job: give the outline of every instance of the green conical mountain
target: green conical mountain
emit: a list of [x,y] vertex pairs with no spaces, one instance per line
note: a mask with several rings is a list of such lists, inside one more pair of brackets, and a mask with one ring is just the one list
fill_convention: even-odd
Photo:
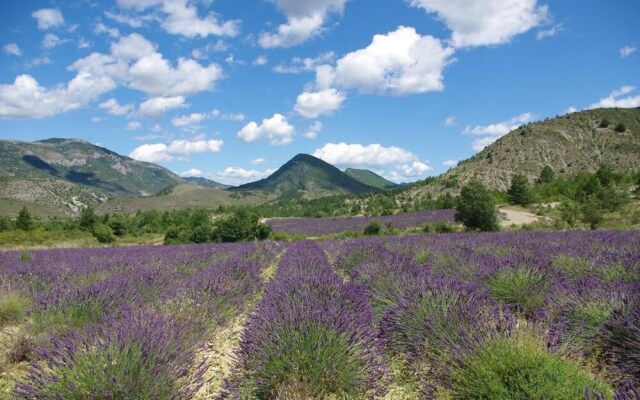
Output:
[[334,194],[357,194],[375,191],[377,188],[361,182],[322,160],[307,154],[298,154],[267,178],[240,186],[236,189],[264,189],[278,191],[285,193],[297,192],[307,197],[317,197]]
[[370,186],[375,187],[379,189],[392,189],[398,187],[399,185],[386,179],[379,175],[369,170],[361,169],[347,168],[344,172],[348,175],[361,182]]

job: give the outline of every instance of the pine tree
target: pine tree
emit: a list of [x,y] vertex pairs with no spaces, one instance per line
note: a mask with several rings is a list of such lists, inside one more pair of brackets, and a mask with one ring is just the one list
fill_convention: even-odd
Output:
[[553,169],[548,165],[545,165],[541,171],[538,179],[538,183],[552,183],[555,177],[555,173]]
[[19,213],[16,222],[16,228],[19,229],[26,231],[33,229],[33,223],[32,218],[26,206],[23,206],[23,207]]
[[518,174],[513,176],[510,187],[507,192],[509,199],[509,203],[517,205],[525,206],[531,203],[531,191],[526,177],[520,174]]

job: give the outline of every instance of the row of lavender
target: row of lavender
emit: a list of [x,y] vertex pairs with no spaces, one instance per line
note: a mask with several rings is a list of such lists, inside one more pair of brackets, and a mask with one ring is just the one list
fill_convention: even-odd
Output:
[[281,259],[275,279],[266,286],[263,299],[245,329],[237,355],[237,369],[228,381],[222,398],[251,399],[316,399],[331,397],[338,398],[369,398],[383,393],[386,385],[383,381],[384,367],[373,324],[372,311],[358,286],[347,283],[333,271],[326,256],[316,243],[309,242],[298,242],[290,247]]
[[353,284],[361,286],[374,314],[374,319],[388,362],[399,367],[403,378],[415,383],[415,389],[422,397],[471,398],[602,398],[639,399],[640,392],[640,233],[584,232],[470,234],[414,236],[326,242],[322,246],[331,255],[335,266],[348,276]]
[[314,236],[319,236],[345,232],[362,232],[369,223],[376,221],[384,225],[391,224],[393,227],[402,229],[410,227],[423,227],[430,224],[439,223],[454,223],[454,218],[455,210],[448,209],[446,210],[431,210],[376,217],[325,218],[275,218],[268,221],[268,223],[275,232],[282,232],[295,235]]
[[197,353],[208,336],[243,310],[249,299],[260,291],[262,286],[261,268],[275,259],[275,245],[242,244],[238,245],[214,245],[35,251],[28,256],[17,252],[0,253],[0,287],[3,295],[20,296],[31,304],[26,319],[10,322],[21,326],[23,334],[31,337],[34,349],[28,374],[16,387],[12,397],[30,399],[55,398],[73,399],[140,398],[158,399],[191,398],[203,384],[203,375],[208,366],[197,361]]

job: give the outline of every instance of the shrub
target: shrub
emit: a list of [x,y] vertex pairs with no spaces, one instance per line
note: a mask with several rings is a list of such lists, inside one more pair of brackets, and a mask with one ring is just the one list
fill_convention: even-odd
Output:
[[626,130],[626,125],[625,127],[624,123],[621,122],[617,124],[615,128],[615,132],[620,133],[624,133]]
[[364,235],[372,236],[379,235],[381,230],[381,226],[379,222],[375,221],[372,221],[365,227],[363,231]]
[[508,269],[500,271],[489,281],[490,293],[492,297],[512,307],[517,311],[530,316],[544,305],[546,290],[546,283],[545,278],[541,271],[522,266],[512,269]]
[[610,121],[606,118],[603,118],[600,123],[599,126],[601,128],[606,128],[610,125]]
[[16,293],[9,292],[7,293],[0,294],[0,328],[8,324],[20,321],[26,315],[26,311],[29,305],[29,300]]
[[107,225],[100,223],[95,225],[93,231],[93,235],[99,243],[107,244],[115,242],[116,239],[111,228]]
[[495,201],[491,194],[481,182],[477,181],[472,181],[462,188],[459,198],[455,216],[455,220],[464,224],[468,229],[484,231],[498,231],[497,218],[495,208]]
[[584,398],[588,390],[611,394],[612,390],[602,383],[595,380],[577,364],[569,360],[565,360],[556,355],[548,353],[543,343],[533,335],[521,334],[521,335],[504,339],[497,339],[490,341],[466,358],[452,374],[453,383],[451,391],[452,398],[479,399],[561,399],[571,400]]

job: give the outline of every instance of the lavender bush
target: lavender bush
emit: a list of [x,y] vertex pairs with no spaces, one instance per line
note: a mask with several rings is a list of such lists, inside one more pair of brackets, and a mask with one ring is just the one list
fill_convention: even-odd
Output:
[[32,362],[26,381],[17,385],[14,394],[15,398],[26,399],[69,399],[190,399],[202,384],[205,365],[192,367],[194,363],[194,344],[190,323],[163,316],[147,310],[131,310],[121,319],[110,318],[102,325],[91,325],[83,332],[72,331],[60,337],[53,337],[49,345],[38,350],[38,355],[44,362]]
[[290,247],[281,259],[277,278],[268,284],[262,301],[244,331],[238,353],[238,364],[236,374],[227,385],[229,390],[224,397],[265,399],[276,398],[320,398],[330,395],[341,397],[357,396],[370,397],[380,392],[381,367],[371,311],[359,289],[352,285],[347,285],[331,270],[327,261],[318,247],[311,242],[301,242]]

